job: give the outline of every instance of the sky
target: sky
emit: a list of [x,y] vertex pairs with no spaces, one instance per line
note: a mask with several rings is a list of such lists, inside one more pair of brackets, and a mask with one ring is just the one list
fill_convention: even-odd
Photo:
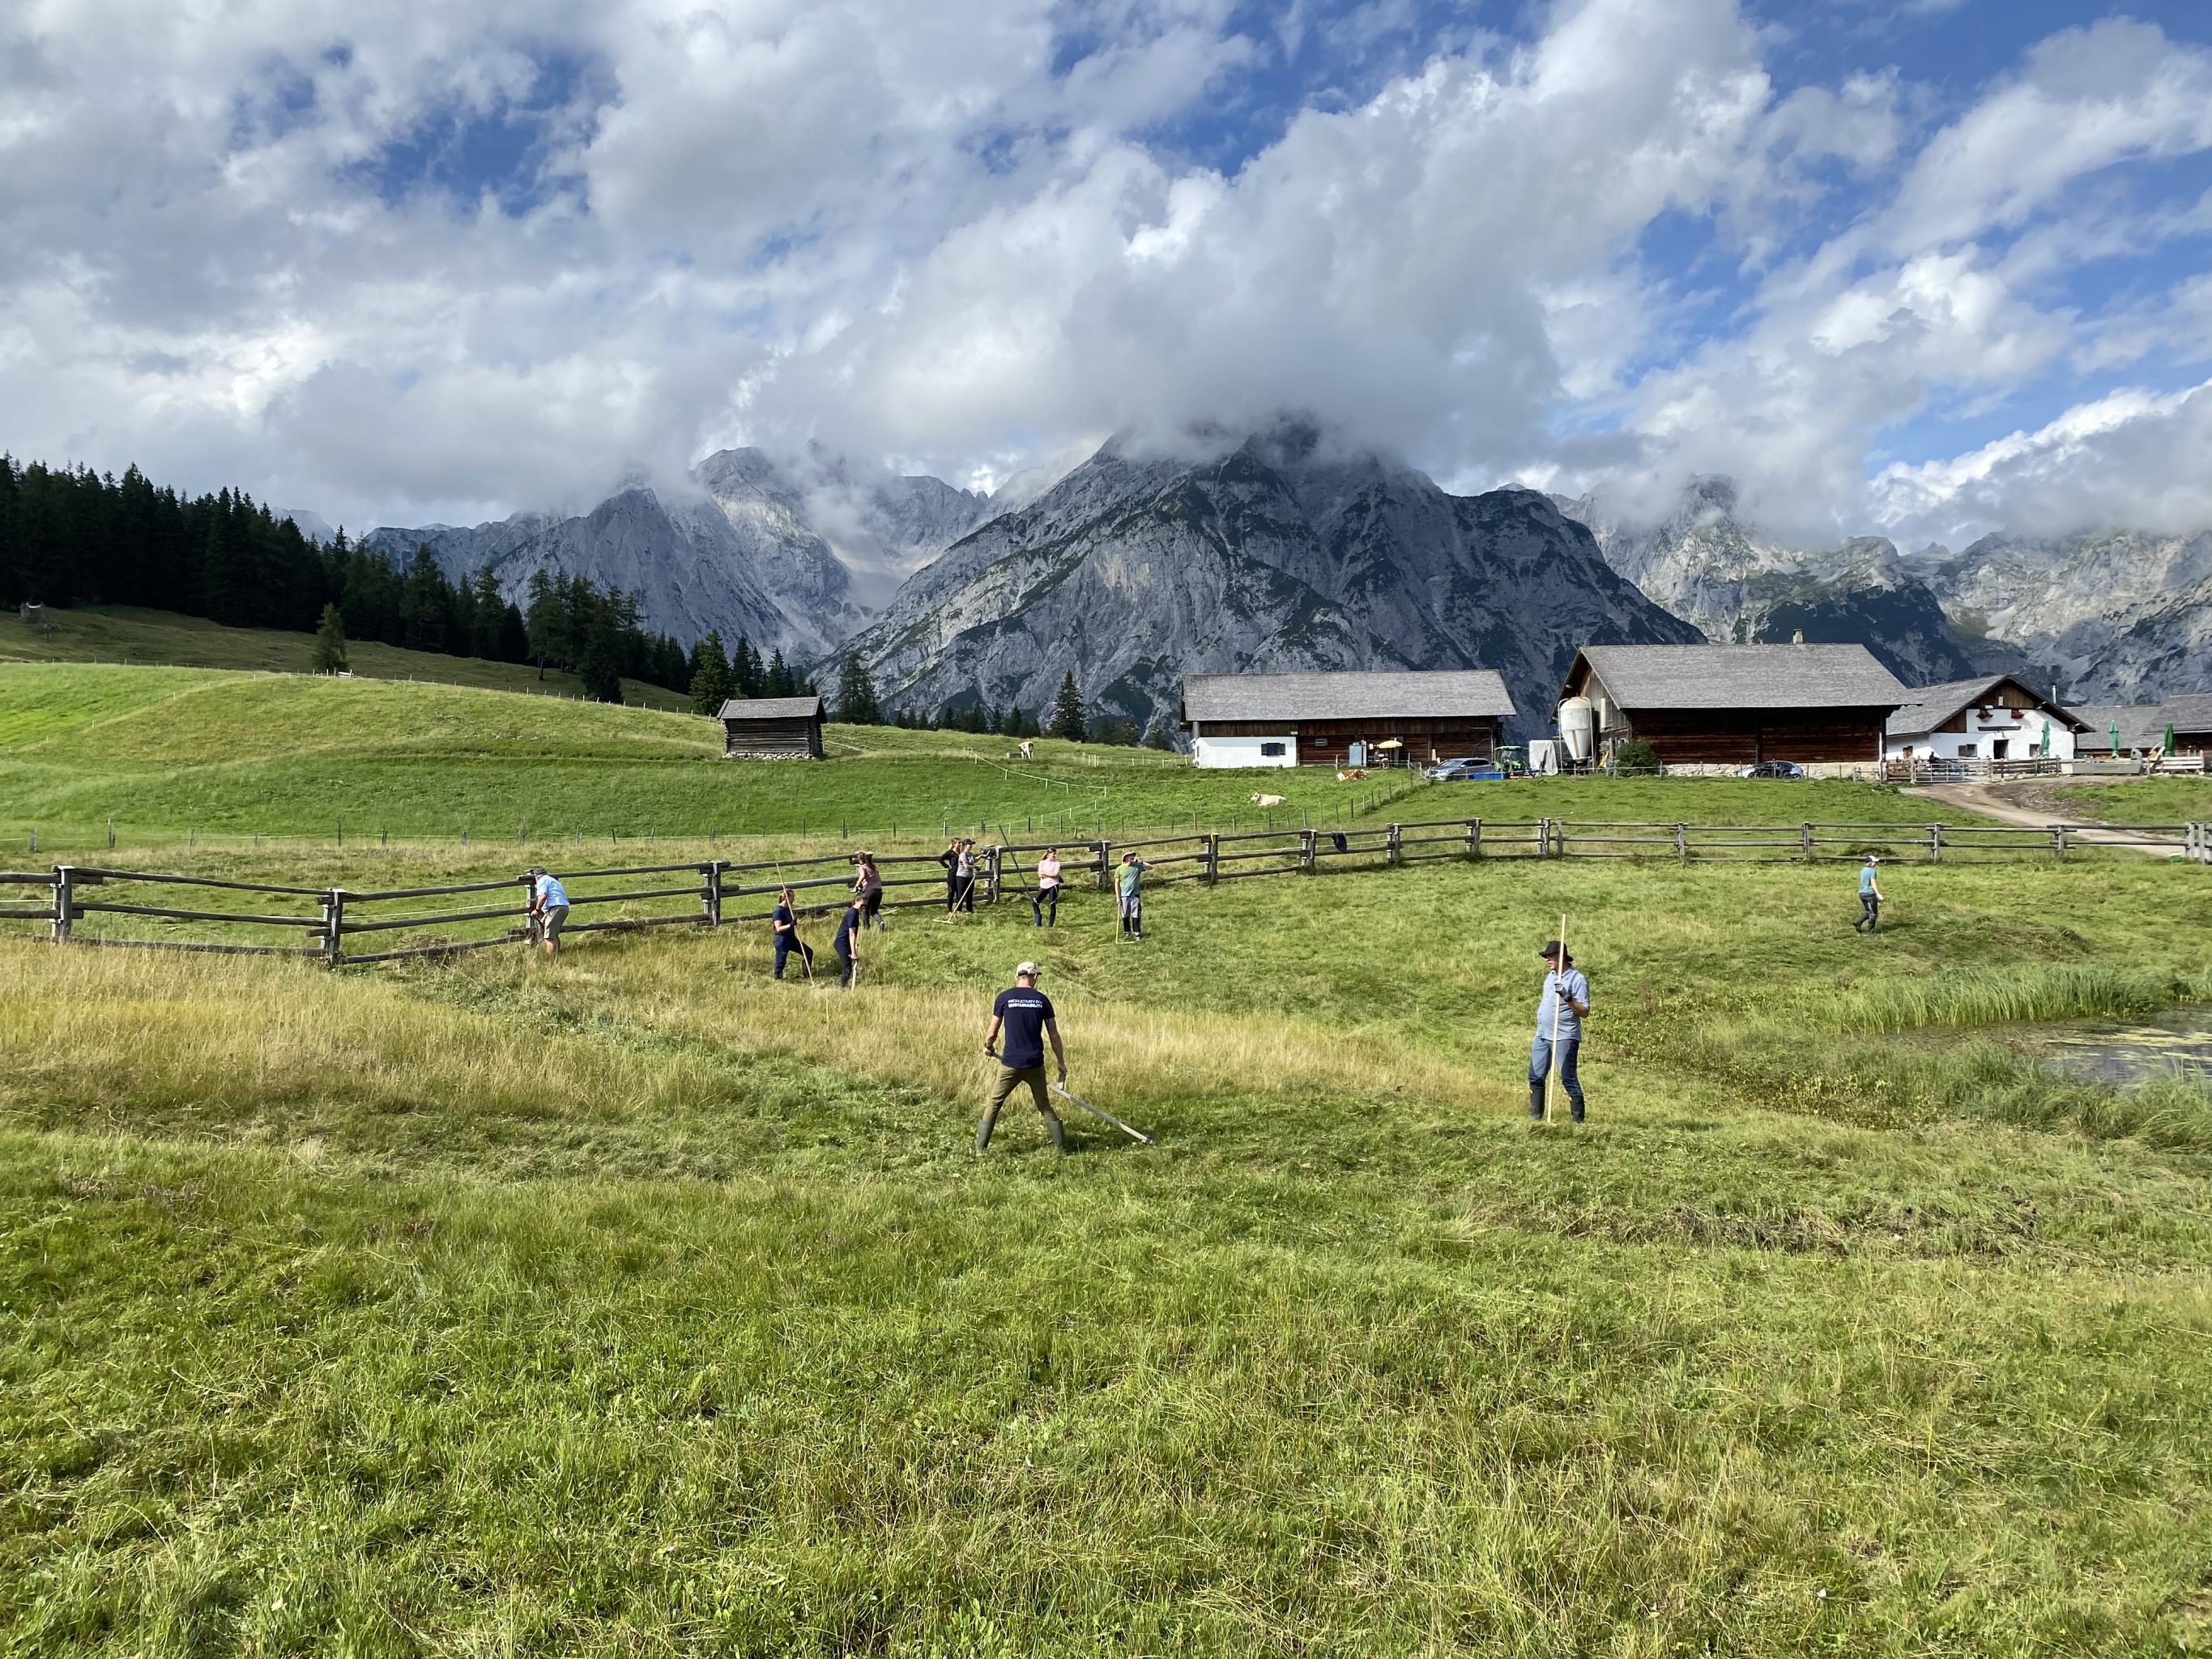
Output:
[[0,446],[21,458],[145,471],[192,490],[227,484],[360,528],[586,507],[625,480],[675,482],[711,450],[747,441],[984,485],[1117,431],[1159,442],[1200,424],[1239,430],[1296,410],[1468,492],[1507,482],[1600,496],[1617,518],[1660,517],[1693,475],[1732,475],[1747,518],[1809,543],[1879,532],[1907,545],[2118,526],[2183,533],[2212,519],[2212,6],[2027,0],[484,0],[441,8],[392,0],[19,0],[0,11]]

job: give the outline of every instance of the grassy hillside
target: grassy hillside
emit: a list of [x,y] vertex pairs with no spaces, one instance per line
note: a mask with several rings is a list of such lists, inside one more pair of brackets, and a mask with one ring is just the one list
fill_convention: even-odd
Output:
[[[48,609],[43,626],[33,629],[11,613],[0,613],[0,661],[58,662],[252,670],[302,674],[313,672],[313,637],[311,634],[228,626],[201,618],[132,607]],[[349,669],[356,678],[417,681],[581,699],[585,694],[579,677],[550,669],[541,678],[533,666],[403,649],[369,641],[353,641],[348,645]],[[689,706],[683,696],[641,681],[623,680],[625,702],[647,708],[680,709]]]
[[[0,945],[0,1645],[94,1653],[568,1651],[794,1654],[2180,1654],[2212,1641],[2212,1097],[2179,1081],[2120,1092],[2045,1072],[2019,1019],[2137,1013],[2212,989],[2212,917],[2197,872],[2109,862],[1895,871],[1888,930],[1858,938],[1846,872],[1773,866],[1453,866],[1157,893],[1145,944],[1118,945],[1103,899],[1079,894],[1050,934],[1009,907],[959,925],[897,920],[859,991],[767,981],[759,931],[584,941],[557,963],[496,951],[453,966],[334,975],[287,965]],[[1020,1105],[984,1161],[969,1153],[987,998],[1020,954],[1043,961],[1081,1092],[1159,1135],[1147,1150],[1072,1114],[1075,1156],[1055,1164]],[[1566,909],[1595,988],[1586,1128],[1531,1129],[1522,1088],[1540,942]]]
[[515,840],[526,825],[532,837],[822,832],[939,834],[944,825],[988,823],[1020,836],[1193,823],[1224,828],[1261,822],[1249,797],[1260,789],[1287,797],[1278,821],[1335,823],[1382,811],[1400,818],[1572,817],[1759,822],[1911,820],[1959,816],[1877,786],[1830,782],[1562,780],[1429,787],[1407,776],[1340,783],[1329,773],[1198,772],[1178,756],[1042,742],[1034,763],[1010,763],[1005,739],[831,726],[824,763],[738,763],[721,760],[720,726],[697,717],[438,685],[189,670],[0,663],[0,835],[40,833],[41,850],[104,844],[108,820],[126,842],[156,845],[194,836],[334,837],[340,819],[356,832],[416,840]]

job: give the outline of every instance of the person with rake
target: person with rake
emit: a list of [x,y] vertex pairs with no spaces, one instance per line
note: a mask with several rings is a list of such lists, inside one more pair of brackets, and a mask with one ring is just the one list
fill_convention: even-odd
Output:
[[771,918],[775,952],[773,977],[780,981],[784,977],[787,958],[794,951],[800,956],[804,977],[811,981],[812,951],[798,934],[793,890],[787,885],[780,890]]
[[1039,971],[1035,962],[1024,961],[1015,969],[1015,986],[997,994],[984,1043],[984,1054],[999,1062],[975,1135],[975,1150],[980,1155],[987,1150],[1000,1110],[1017,1087],[1028,1086],[1055,1153],[1066,1155],[1064,1128],[1048,1097],[1044,1062],[1044,1040],[1048,1037],[1057,1066],[1059,1084],[1064,1087],[1068,1072],[1052,1001],[1037,988]]
[[1569,1097],[1572,1122],[1583,1122],[1586,1105],[1577,1071],[1582,1020],[1589,1012],[1589,988],[1586,976],[1576,966],[1559,939],[1547,942],[1539,955],[1549,963],[1538,1011],[1528,1072],[1530,1116],[1540,1123],[1547,1118],[1547,1079],[1556,1066],[1558,1079]]
[[558,939],[571,905],[562,883],[540,866],[531,870],[531,896],[528,907],[528,930],[549,957],[558,955]]
[[855,982],[860,962],[860,951],[858,941],[865,921],[866,900],[856,893],[841,915],[833,938],[832,947],[840,962],[840,984],[849,989]]
[[1139,942],[1142,937],[1142,908],[1141,885],[1143,872],[1152,866],[1131,851],[1125,853],[1116,872],[1118,909],[1121,938]]
[[872,852],[864,850],[854,854],[854,862],[856,868],[854,891],[864,900],[864,918],[866,922],[880,929],[882,926],[880,913],[884,893],[884,881]]

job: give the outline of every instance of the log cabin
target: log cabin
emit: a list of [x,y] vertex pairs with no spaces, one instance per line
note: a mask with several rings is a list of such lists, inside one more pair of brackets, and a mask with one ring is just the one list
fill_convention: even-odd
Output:
[[824,704],[819,695],[778,698],[732,699],[723,703],[719,715],[726,729],[726,758],[819,759],[824,757],[822,733]]
[[[2078,707],[2073,711],[2087,726],[2077,742],[2078,753],[2124,757],[2131,754],[2148,754],[2162,750],[2168,725],[2174,729],[2174,753],[2212,752],[2212,693],[2177,696],[2161,703]],[[2115,728],[2118,738],[2117,752],[2112,744]]]
[[1419,766],[1459,758],[1493,759],[1504,722],[1516,710],[1501,676],[1489,670],[1425,672],[1346,672],[1270,674],[1187,675],[1182,679],[1181,725],[1190,738],[1195,764],[1203,768],[1326,766],[1339,768]]
[[1862,644],[1588,646],[1578,652],[1565,682],[1565,697],[1588,696],[1593,706],[1599,760],[1630,738],[1647,740],[1669,771],[1720,774],[1766,761],[1786,761],[1828,774],[1881,766],[1887,718],[1913,696]]

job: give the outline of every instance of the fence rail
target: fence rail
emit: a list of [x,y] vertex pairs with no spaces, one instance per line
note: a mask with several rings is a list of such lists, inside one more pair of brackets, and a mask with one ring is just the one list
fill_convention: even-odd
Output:
[[[1062,884],[1086,877],[1109,890],[1123,855],[1138,854],[1157,885],[1317,873],[1332,860],[1382,868],[1420,861],[1596,858],[1718,862],[1814,862],[1859,858],[1871,852],[1930,863],[2067,856],[2089,847],[2149,847],[2196,865],[2212,866],[2212,823],[2080,827],[1929,823],[1696,825],[1653,821],[1490,820],[1474,817],[1328,830],[1304,828],[1112,841],[1000,843],[980,848],[964,890],[935,858],[902,854],[879,859],[886,908],[988,903],[1035,890],[1033,856],[1050,848],[1062,851]],[[318,957],[331,967],[434,956],[530,939],[529,877],[356,892],[92,866],[57,866],[43,872],[0,871],[0,890],[41,890],[42,900],[0,902],[0,921],[44,923],[52,941],[123,948]],[[743,863],[720,860],[564,872],[572,914],[596,906],[684,905],[567,922],[563,933],[624,932],[683,925],[707,927],[769,920],[771,911],[742,904],[789,887],[802,912],[832,908],[815,890],[849,886],[851,859],[842,854]],[[112,916],[195,928],[294,929],[303,937],[298,945],[188,937],[121,937],[76,929],[86,918]],[[316,900],[315,913],[276,914],[157,902],[160,889],[179,886],[264,898]],[[506,891],[509,902],[425,911],[399,908],[428,900]],[[400,935],[501,923],[485,930],[364,951],[345,948]],[[681,875],[691,879],[631,886],[641,879]]]

